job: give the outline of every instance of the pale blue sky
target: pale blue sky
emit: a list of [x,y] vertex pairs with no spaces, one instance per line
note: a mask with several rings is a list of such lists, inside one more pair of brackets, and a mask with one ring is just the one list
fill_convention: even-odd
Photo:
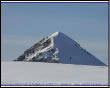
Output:
[[101,60],[106,63],[108,62],[108,3],[2,3],[1,6],[1,15],[2,21],[1,19],[1,24],[2,32],[1,30],[2,36],[2,56],[1,60],[4,61],[10,61],[17,58],[19,55],[23,53],[23,51],[27,49],[35,43],[44,37],[45,37],[57,31],[63,32],[64,33],[69,36],[77,42],[84,48],[91,53]]

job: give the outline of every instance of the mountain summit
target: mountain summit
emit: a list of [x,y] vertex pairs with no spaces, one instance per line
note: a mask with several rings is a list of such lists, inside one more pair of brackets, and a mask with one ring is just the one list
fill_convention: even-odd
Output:
[[47,37],[42,39],[42,40],[35,44],[24,52],[24,53],[15,60],[13,61],[25,61],[42,62],[59,63],[69,64],[86,65],[104,66],[105,66],[107,65],[102,62],[97,58],[81,47],[80,46],[79,44],[63,33],[59,32],[56,32],[51,35]]

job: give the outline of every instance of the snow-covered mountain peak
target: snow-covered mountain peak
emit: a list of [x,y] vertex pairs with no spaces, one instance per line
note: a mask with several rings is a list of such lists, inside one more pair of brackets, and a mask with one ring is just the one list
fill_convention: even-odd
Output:
[[53,37],[58,35],[59,33],[60,32],[56,32],[54,33],[50,36],[54,36]]
[[61,35],[61,32],[55,32],[49,36],[47,37],[52,38],[57,37],[60,33]]
[[59,32],[56,32],[51,35],[42,39],[42,40],[35,44],[24,52],[21,56],[18,57],[16,61],[27,61],[44,62],[59,63],[72,64],[87,65],[104,66],[106,65],[97,58],[87,51],[80,46],[77,42],[73,40],[69,37],[63,33]]

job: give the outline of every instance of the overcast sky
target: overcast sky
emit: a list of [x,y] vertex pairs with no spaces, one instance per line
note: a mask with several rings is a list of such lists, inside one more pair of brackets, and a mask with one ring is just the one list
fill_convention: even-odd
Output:
[[1,10],[2,10],[1,17],[1,24],[2,32],[1,30],[2,36],[2,56],[1,60],[4,61],[10,61],[14,59],[15,59],[27,49],[44,37],[45,37],[57,31],[58,31],[62,32],[70,37],[80,44],[81,46],[94,55],[102,61],[106,63],[108,63],[108,3],[83,3],[79,2],[81,3],[2,3]]

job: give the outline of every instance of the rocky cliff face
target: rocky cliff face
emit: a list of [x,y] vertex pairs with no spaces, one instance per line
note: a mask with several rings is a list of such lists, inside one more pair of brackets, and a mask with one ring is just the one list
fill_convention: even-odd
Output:
[[52,43],[53,45],[52,38],[47,37],[45,38],[44,38],[40,41],[28,49],[21,55],[15,60],[13,61],[26,61],[41,62],[48,62],[55,63],[59,63],[59,59],[57,58],[56,53],[58,51],[57,48],[53,48]]

